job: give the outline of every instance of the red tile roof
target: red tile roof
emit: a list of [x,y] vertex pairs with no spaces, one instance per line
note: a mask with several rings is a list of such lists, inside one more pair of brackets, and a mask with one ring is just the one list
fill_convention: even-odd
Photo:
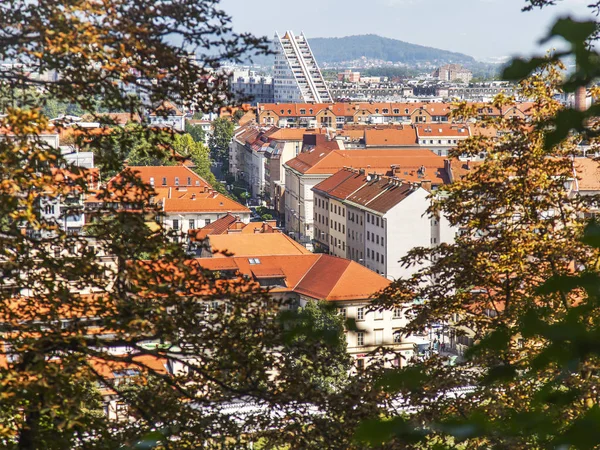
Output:
[[213,212],[218,213],[224,212],[251,213],[248,208],[233,200],[219,193],[213,191],[202,195],[193,195],[182,198],[157,198],[157,201],[162,203],[163,212],[170,213],[180,212],[185,213],[209,213]]
[[233,263],[229,268],[234,265],[241,274],[257,278],[268,278],[269,274],[274,278],[285,278],[286,286],[273,289],[274,292],[294,292],[314,299],[330,301],[342,301],[367,300],[389,285],[390,281],[356,262],[328,255],[312,254],[277,256],[257,256],[251,257],[259,263],[251,264],[248,257],[212,258],[202,258],[197,260],[202,266],[209,270],[223,270],[222,263],[223,259]]
[[372,176],[365,172],[347,168],[338,172],[315,186],[312,190],[341,201],[346,200],[379,212],[385,213],[403,200],[415,191],[416,186],[412,183],[400,182],[399,180],[388,177]]
[[311,153],[302,153],[284,165],[303,174],[332,174],[345,167],[362,168],[368,171],[383,174],[389,173],[393,165],[399,167],[397,177],[408,181],[421,181],[416,172],[421,166],[425,166],[427,174],[427,179],[431,179],[434,184],[447,183],[448,178],[444,170],[444,158],[426,149],[380,149],[319,151],[317,146]]
[[377,128],[379,127],[367,128],[364,131],[364,136],[366,147],[380,146],[378,147],[391,146],[417,146],[417,135],[414,127],[410,125],[406,126],[399,126],[392,128]]
[[414,125],[419,138],[436,137],[453,137],[468,138],[471,134],[469,126],[465,124],[445,123],[430,123],[426,124],[422,124]]
[[[237,233],[231,234],[209,235],[208,240],[210,248],[214,251],[229,252],[237,256],[295,255],[311,254],[306,248],[283,233],[257,233],[253,234]],[[215,254],[216,257],[226,257],[222,254]]]

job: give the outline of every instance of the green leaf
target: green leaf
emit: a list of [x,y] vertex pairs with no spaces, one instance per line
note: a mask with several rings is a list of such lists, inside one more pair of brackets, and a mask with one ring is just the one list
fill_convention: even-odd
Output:
[[571,130],[583,131],[585,128],[584,122],[586,118],[586,113],[584,112],[569,108],[570,109],[565,109],[558,112],[552,122],[555,127],[553,131],[546,133],[545,138],[544,145],[546,149],[550,149],[561,142],[566,138],[567,138]]
[[586,226],[584,230],[583,236],[581,239],[582,242],[594,248],[600,248],[600,225],[595,220],[591,220]]
[[579,418],[563,433],[558,435],[555,441],[556,447],[561,446],[583,450],[596,448],[600,443],[600,407],[594,406]]
[[376,387],[382,388],[389,393],[394,393],[405,390],[416,392],[421,391],[427,381],[427,375],[417,366],[410,366],[405,368],[397,370],[391,370],[383,374],[376,382]]
[[511,62],[503,71],[502,75],[502,79],[514,81],[519,81],[527,77],[536,70],[555,58],[550,59],[545,57],[535,57],[529,60],[521,58],[514,58]]
[[481,382],[485,385],[489,385],[494,384],[498,382],[502,382],[509,381],[515,378],[517,372],[515,367],[511,365],[502,365],[491,368]]
[[354,438],[357,442],[367,444],[371,446],[377,446],[390,441],[395,438],[399,438],[405,443],[416,443],[422,441],[428,432],[424,430],[416,428],[405,419],[401,417],[395,417],[391,419],[373,419],[362,422],[357,429]]
[[569,17],[565,17],[557,20],[550,31],[549,35],[539,43],[543,44],[555,37],[561,37],[563,38],[574,46],[578,46],[585,45],[586,41],[595,33],[597,25],[596,21],[580,21],[574,20]]

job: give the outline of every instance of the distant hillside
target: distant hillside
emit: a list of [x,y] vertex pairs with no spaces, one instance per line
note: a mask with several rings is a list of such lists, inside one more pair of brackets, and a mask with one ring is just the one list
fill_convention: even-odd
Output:
[[409,43],[394,39],[386,38],[371,34],[336,38],[309,38],[309,44],[316,58],[319,63],[337,63],[355,60],[363,57],[410,64],[427,62],[436,63],[474,63],[475,59],[467,55]]
[[[321,67],[325,65],[335,65],[365,57],[371,60],[381,60],[408,64],[429,63],[433,64],[450,63],[459,63],[469,66],[478,62],[472,57],[464,54],[437,49],[409,43],[394,39],[386,38],[371,34],[336,38],[312,38],[308,37],[309,43],[318,63]],[[273,63],[273,56],[260,56],[253,59],[254,64],[270,67]]]

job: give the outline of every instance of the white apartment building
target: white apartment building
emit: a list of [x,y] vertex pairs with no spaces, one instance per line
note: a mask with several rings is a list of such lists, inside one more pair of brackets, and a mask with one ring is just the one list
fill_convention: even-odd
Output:
[[332,98],[306,38],[303,33],[299,36],[295,36],[292,31],[287,31],[282,37],[275,33],[275,42],[276,50],[273,81],[275,102],[284,103],[312,102],[319,103],[332,103]]
[[395,178],[366,173],[364,170],[344,168],[313,188],[315,208],[315,242],[323,251],[359,262],[368,268],[390,279],[409,277],[421,267],[403,267],[400,261],[413,247],[427,247],[444,242],[452,242],[456,231],[448,225],[448,220],[429,217],[427,210],[430,202],[428,192],[418,184],[405,182]]
[[[401,179],[433,187],[449,182],[443,159],[429,150],[398,149],[332,150],[333,145],[340,145],[339,141],[329,141],[329,148],[322,143],[302,153],[285,164],[285,231],[304,240],[315,239],[315,243],[320,245],[323,236],[316,237],[315,206],[313,188],[344,167],[364,168],[369,171],[381,174],[393,175]],[[328,242],[324,245],[331,245],[331,231],[322,229],[327,235]],[[336,221],[347,232],[348,225],[346,216],[346,224]],[[339,249],[344,247],[344,241],[341,242]],[[333,229],[335,240],[337,229]],[[329,227],[331,227],[331,218],[329,218]]]

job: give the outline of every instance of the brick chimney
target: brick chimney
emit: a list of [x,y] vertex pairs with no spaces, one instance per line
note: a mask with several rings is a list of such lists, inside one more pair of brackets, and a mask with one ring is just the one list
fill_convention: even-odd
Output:
[[422,180],[421,183],[421,187],[427,191],[430,192],[432,191],[432,184],[431,180]]

